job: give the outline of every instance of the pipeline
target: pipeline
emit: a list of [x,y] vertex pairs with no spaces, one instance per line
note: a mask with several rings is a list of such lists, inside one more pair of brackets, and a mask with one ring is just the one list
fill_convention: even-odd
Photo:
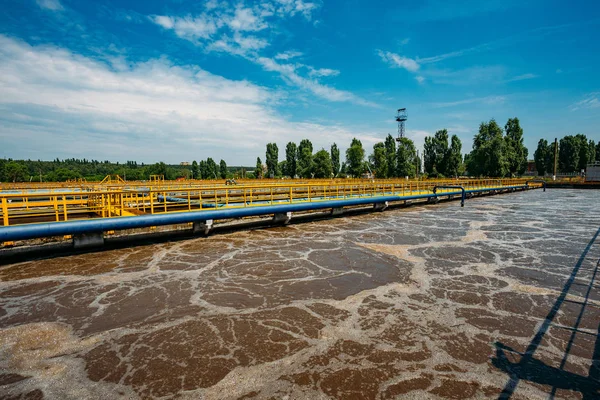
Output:
[[526,181],[526,186],[529,186],[529,183],[532,182],[542,183],[543,185],[543,190],[545,193],[546,189],[546,181],[541,179],[534,179]]
[[[282,213],[307,211],[373,204],[380,204],[389,202],[433,198],[437,198],[438,194],[422,194],[407,196],[385,196],[339,200],[320,201],[316,202],[267,206],[256,206],[242,208],[160,214],[124,217],[114,217],[98,219],[20,225],[10,226],[0,228],[0,242],[4,242],[56,236],[84,234],[114,230],[134,229],[155,226],[171,225],[212,220],[230,219]],[[468,190],[467,193],[490,192],[519,189],[524,190],[532,189],[529,185],[523,186],[511,186]],[[439,194],[443,196],[463,195],[465,191]]]
[[437,190],[438,188],[445,189],[443,188],[450,189],[461,189],[462,192],[461,197],[461,207],[464,207],[464,205],[466,197],[466,192],[463,186],[457,185],[441,185],[437,186],[434,186],[433,190],[433,194],[437,196]]

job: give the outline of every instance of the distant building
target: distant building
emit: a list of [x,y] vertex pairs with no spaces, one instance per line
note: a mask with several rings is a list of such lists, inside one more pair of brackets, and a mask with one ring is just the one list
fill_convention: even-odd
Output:
[[596,163],[589,164],[587,165],[585,177],[585,181],[596,182],[600,182],[600,162],[594,162]]
[[525,175],[532,176],[536,176],[538,175],[536,167],[535,162],[534,160],[528,160]]
[[189,166],[190,164],[190,162],[181,162],[180,165],[183,166]]

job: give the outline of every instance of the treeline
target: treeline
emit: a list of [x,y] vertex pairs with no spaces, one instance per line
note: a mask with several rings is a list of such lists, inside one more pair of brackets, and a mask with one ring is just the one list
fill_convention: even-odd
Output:
[[375,144],[371,155],[365,160],[366,152],[360,140],[356,138],[353,139],[345,154],[345,161],[341,161],[339,148],[336,143],[332,144],[329,150],[322,149],[313,154],[313,143],[308,139],[304,139],[297,145],[293,141],[286,144],[285,151],[285,160],[279,162],[279,150],[276,143],[267,143],[265,165],[258,156],[253,176],[257,178],[268,178],[293,177],[304,178],[361,177],[365,174],[372,173],[379,178],[415,176],[419,162],[414,144],[410,139],[404,138],[397,145],[393,137],[389,134],[385,142]]
[[429,177],[451,177],[460,175],[494,177],[513,177],[523,175],[527,169],[528,161],[528,150],[524,145],[523,131],[518,118],[509,118],[503,130],[494,119],[480,124],[478,132],[474,137],[472,151],[463,158],[461,141],[455,134],[448,145],[448,134],[446,130],[437,131],[433,137],[426,137],[424,149],[424,168]]
[[[376,178],[415,177],[418,173],[430,178],[453,177],[464,175],[502,177],[522,175],[526,171],[528,151],[523,142],[523,131],[517,118],[510,118],[503,129],[493,119],[480,125],[478,133],[475,137],[472,152],[463,158],[461,141],[455,134],[450,138],[446,129],[439,130],[432,136],[425,137],[423,163],[412,140],[405,138],[397,140],[388,134],[384,142],[375,143],[371,154],[367,157],[361,141],[354,138],[346,152],[345,161],[340,164],[340,150],[335,142],[329,151],[322,149],[313,154],[313,144],[307,139],[302,140],[299,145],[289,141],[285,149],[285,160],[279,163],[279,150],[276,143],[267,144],[265,165],[258,157],[253,176],[258,178],[265,177],[298,177],[302,178],[359,177],[371,172]],[[424,172],[420,170],[423,164]]]
[[89,181],[98,181],[109,175],[118,175],[127,180],[148,180],[151,175],[161,175],[170,180],[181,178],[192,179],[221,179],[244,176],[245,167],[228,167],[223,159],[218,165],[211,157],[199,163],[195,161],[190,165],[171,165],[161,162],[147,165],[143,163],[139,164],[135,161],[128,161],[124,163],[82,159],[69,159],[61,160],[57,158],[53,161],[0,159],[0,182],[22,182],[26,181],[63,182],[68,180],[85,179]]
[[511,177],[520,176],[524,174],[527,168],[528,158],[528,150],[523,143],[523,130],[520,126],[518,118],[510,118],[505,125],[504,130],[498,125],[494,119],[480,124],[479,131],[474,138],[472,151],[464,159],[467,175],[472,176],[501,177]]
[[[593,140],[588,140],[587,136],[582,134],[564,136],[558,143],[557,166],[558,172],[565,173],[570,173],[579,172],[586,169],[587,165],[595,161],[600,162],[600,141],[597,145]],[[550,144],[546,139],[540,139],[534,154],[534,159],[538,175],[543,176],[547,174],[553,174],[554,170],[554,162],[555,144],[553,140]]]

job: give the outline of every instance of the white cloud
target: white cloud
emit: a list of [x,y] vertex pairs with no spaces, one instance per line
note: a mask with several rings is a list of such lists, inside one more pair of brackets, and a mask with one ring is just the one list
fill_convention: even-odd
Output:
[[[231,165],[252,165],[257,155],[263,155],[265,143],[276,141],[282,149],[286,142],[309,138],[316,148],[328,147],[333,141],[344,147],[355,135],[367,145],[378,140],[374,134],[352,131],[340,126],[297,121],[292,124],[273,110],[271,104],[279,100],[277,94],[246,81],[235,81],[211,74],[195,66],[176,66],[164,58],[137,63],[125,62],[123,68],[116,70],[99,61],[74,54],[64,49],[45,46],[34,46],[0,35],[0,117],[2,121],[0,157],[52,158],[57,157],[82,157],[99,159],[177,162],[208,157],[223,158]],[[300,79],[300,84],[311,86],[313,82],[294,77],[294,71],[288,66],[271,65],[290,79]],[[327,92],[326,96],[353,96],[347,93],[315,84],[312,90]]]
[[415,78],[419,84],[422,84],[425,80],[426,79],[422,76],[416,76]]
[[485,82],[500,83],[504,81],[506,76],[506,67],[499,65],[491,65],[487,66],[474,66],[458,70],[440,69],[429,68],[421,72],[421,73],[427,77],[429,81],[439,84],[456,85],[460,86],[465,85],[477,85]]
[[384,62],[388,63],[391,67],[398,68],[403,68],[411,72],[415,72],[419,70],[420,66],[415,60],[405,57],[399,55],[388,51],[386,52],[379,50],[378,49],[377,53]]
[[279,60],[287,60],[298,57],[302,56],[303,54],[302,52],[294,51],[284,51],[286,52],[279,53],[275,55],[274,59]]
[[343,102],[347,101],[366,106],[373,107],[379,107],[375,104],[367,101],[357,96],[350,92],[336,89],[320,83],[313,79],[308,79],[301,76],[297,73],[297,67],[302,67],[302,65],[297,66],[290,64],[280,64],[271,58],[263,57],[259,57],[253,60],[267,71],[277,72],[281,75],[283,79],[296,86],[309,91],[317,96],[330,101]]
[[[309,19],[310,15],[318,7],[313,3],[309,3],[299,0],[275,0],[266,1],[259,5],[252,7],[246,7],[240,4],[234,9],[230,9],[226,6],[219,7],[211,4],[214,10],[195,17],[189,16],[184,17],[152,16],[150,20],[166,29],[173,30],[177,36],[190,41],[197,45],[202,46],[207,51],[214,51],[223,52],[242,57],[259,65],[267,71],[279,73],[286,82],[310,92],[314,95],[329,101],[348,102],[369,106],[375,105],[349,92],[333,88],[319,82],[317,78],[337,76],[341,72],[337,70],[326,68],[316,68],[299,64],[282,64],[278,61],[288,61],[303,54],[296,51],[288,51],[278,54],[273,58],[264,57],[259,52],[270,45],[265,37],[258,36],[259,32],[271,28],[266,19],[277,17],[287,17],[300,14]],[[301,67],[306,67],[308,71],[308,77],[302,76],[297,69]],[[254,32],[250,36],[247,32]]]
[[59,11],[65,9],[62,5],[59,0],[36,0],[36,3],[42,8],[54,11]]
[[150,19],[155,23],[168,30],[174,30],[177,36],[189,40],[194,41],[200,39],[207,39],[216,33],[222,22],[204,14],[196,17],[189,16],[181,17],[159,16],[151,16]]
[[436,108],[444,108],[448,107],[461,106],[467,104],[471,104],[475,103],[491,105],[500,104],[504,103],[507,97],[501,96],[488,96],[486,97],[470,98],[466,99],[448,102],[431,103],[431,107]]
[[341,71],[332,69],[324,68],[316,69],[312,67],[308,67],[309,69],[309,76],[314,77],[323,77],[336,76],[340,74],[340,72]]
[[570,108],[571,111],[574,111],[582,109],[595,109],[600,108],[600,92],[593,92],[586,95],[584,99],[578,102],[571,105]]
[[264,29],[268,26],[266,22],[262,16],[255,14],[255,11],[253,9],[241,6],[238,6],[235,10],[233,17],[227,21],[228,26],[235,31],[259,31]]

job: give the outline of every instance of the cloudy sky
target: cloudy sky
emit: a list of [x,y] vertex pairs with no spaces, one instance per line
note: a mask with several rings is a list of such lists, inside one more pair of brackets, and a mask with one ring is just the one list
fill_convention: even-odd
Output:
[[397,129],[394,119],[396,108],[408,108],[407,134],[421,147],[425,136],[445,127],[463,140],[463,152],[468,152],[480,122],[494,117],[502,126],[510,116],[520,118],[531,156],[538,140],[580,132],[599,142],[600,138],[600,3],[587,1],[563,2],[554,1],[464,0],[389,1],[269,0],[250,1],[120,0],[0,0],[0,153],[0,157],[41,159],[68,158],[179,162],[206,158],[225,159],[229,165],[253,165],[257,156],[264,157],[266,142],[277,142],[282,160],[286,142],[309,138],[317,151],[336,142],[344,150],[355,136],[369,149]]

